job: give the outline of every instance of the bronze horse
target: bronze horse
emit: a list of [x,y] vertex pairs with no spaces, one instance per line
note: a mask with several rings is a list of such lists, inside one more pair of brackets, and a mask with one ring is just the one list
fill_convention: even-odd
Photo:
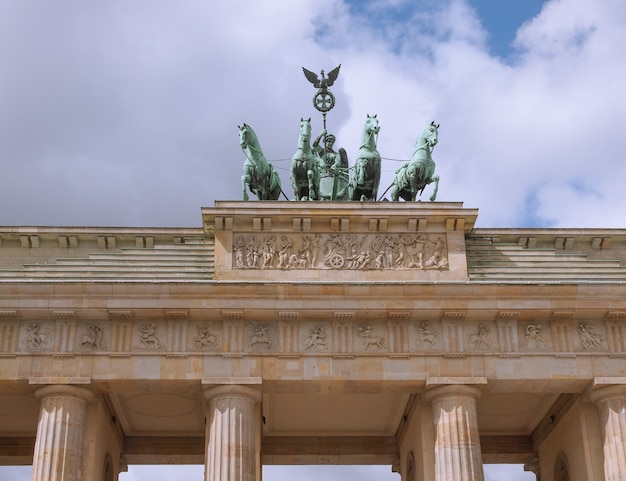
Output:
[[376,146],[377,135],[380,129],[379,123],[376,115],[371,116],[368,114],[363,130],[361,144],[353,171],[348,186],[348,200],[358,200],[363,201],[370,200],[375,201],[377,196],[380,179],[381,167],[381,158]]
[[390,194],[393,201],[397,201],[401,198],[406,201],[415,201],[418,193],[421,195],[426,185],[435,182],[435,188],[429,200],[435,201],[437,194],[439,182],[439,176],[435,175],[435,163],[432,158],[431,153],[438,141],[438,131],[439,125],[433,122],[425,128],[417,140],[414,149],[412,159],[397,171],[390,189]]
[[319,200],[320,169],[317,159],[314,154],[310,144],[311,138],[311,118],[307,119],[301,118],[299,140],[296,152],[292,158],[290,177],[296,200]]
[[238,126],[239,130],[240,145],[246,156],[244,163],[242,180],[243,200],[249,200],[247,188],[261,200],[277,200],[281,192],[281,186],[278,174],[264,156],[256,134],[250,126],[245,124]]

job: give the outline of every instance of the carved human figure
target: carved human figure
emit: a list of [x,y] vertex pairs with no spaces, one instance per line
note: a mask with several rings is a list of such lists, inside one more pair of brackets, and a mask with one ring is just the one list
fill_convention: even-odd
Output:
[[479,324],[478,329],[478,333],[470,335],[470,340],[474,347],[478,349],[483,348],[489,348],[489,341],[488,336],[490,331],[487,327],[482,324]]
[[424,348],[428,347],[431,348],[434,346],[436,341],[438,337],[438,333],[434,330],[433,330],[428,322],[424,321],[420,325],[416,327],[418,334],[420,344]]
[[91,324],[87,326],[85,335],[81,336],[80,343],[81,346],[87,349],[102,349],[102,343],[103,331],[101,327],[95,324]]
[[199,349],[207,348],[215,346],[217,341],[217,336],[211,333],[208,324],[197,325],[198,334],[195,339],[196,345]]
[[249,236],[247,244],[247,266],[250,268],[257,268],[259,260],[261,256],[260,251],[260,244],[253,236]]
[[543,338],[540,333],[542,326],[538,324],[528,324],[525,331],[526,343],[526,347],[529,349],[536,349],[543,348],[545,344],[545,340]]
[[253,334],[250,339],[249,346],[252,347],[258,344],[264,345],[268,349],[271,347],[272,343],[268,336],[268,326],[264,324],[252,325],[254,324],[249,324],[249,327],[253,330]]
[[362,341],[365,351],[369,350],[370,347],[373,348],[381,349],[384,341],[384,338],[376,336],[373,336],[374,330],[371,325],[367,325],[359,327],[358,334]]
[[580,335],[582,345],[585,350],[589,350],[598,349],[602,347],[603,338],[599,335],[593,332],[594,330],[593,325],[585,323],[580,323],[579,326],[578,331]]
[[233,247],[235,262],[235,266],[238,268],[244,268],[245,266],[244,260],[245,244],[245,238],[242,236],[238,236],[235,241]]
[[275,239],[273,235],[265,240],[265,248],[263,252],[262,258],[263,258],[262,264],[263,268],[270,268],[274,259],[276,252],[274,246]]
[[47,347],[48,341],[48,334],[41,331],[41,326],[37,323],[33,323],[27,327],[28,338],[26,340],[26,346],[35,349],[42,349]]
[[150,349],[156,349],[162,346],[156,334],[156,327],[155,323],[150,323],[152,324],[147,324],[140,327],[139,330],[142,333],[140,337],[140,341],[143,346]]
[[310,332],[307,341],[304,346],[304,350],[316,349],[316,348],[320,347],[328,349],[326,341],[327,334],[326,333],[325,326],[318,326],[310,330]]
[[278,253],[278,257],[279,261],[278,264],[278,268],[286,268],[288,264],[290,252],[293,245],[293,240],[285,235],[281,235],[281,245]]
[[317,266],[320,248],[321,237],[320,233],[315,235],[307,235],[303,236],[301,252],[305,257],[308,267],[312,268]]
[[[348,160],[346,151],[341,147],[337,153],[333,148],[336,140],[335,136],[327,133],[325,128],[315,140],[312,145],[313,151],[318,160],[321,172],[320,179],[320,196],[321,200],[345,200],[347,197],[348,175]],[[324,139],[324,146],[319,145],[322,139]]]

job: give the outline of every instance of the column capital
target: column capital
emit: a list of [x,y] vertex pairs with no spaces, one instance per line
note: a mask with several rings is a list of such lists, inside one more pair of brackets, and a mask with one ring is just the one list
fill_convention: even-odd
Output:
[[256,402],[261,402],[262,394],[259,386],[252,387],[248,385],[244,385],[228,384],[229,385],[208,386],[203,388],[204,396],[207,402],[220,398],[232,398],[234,397],[250,399]]
[[444,397],[449,397],[460,396],[473,398],[475,401],[481,396],[482,392],[479,388],[471,385],[452,384],[450,385],[440,385],[427,389],[424,393],[424,399],[427,401],[431,401],[443,398]]
[[626,384],[614,384],[610,385],[600,385],[594,388],[588,392],[588,396],[591,401],[597,404],[597,403],[611,399],[621,399],[626,401]]
[[45,398],[56,396],[66,396],[80,399],[87,403],[93,400],[94,396],[93,391],[83,387],[79,387],[72,385],[59,384],[57,385],[48,385],[38,388],[35,392],[35,396],[43,401]]

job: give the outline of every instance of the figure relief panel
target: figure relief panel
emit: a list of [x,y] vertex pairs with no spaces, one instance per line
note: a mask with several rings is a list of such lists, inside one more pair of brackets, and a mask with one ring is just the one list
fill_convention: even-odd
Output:
[[163,335],[158,331],[160,330],[156,323],[152,322],[148,323],[143,323],[136,326],[136,339],[135,346],[141,350],[158,350],[165,347],[163,341],[162,343]]
[[604,329],[596,327],[593,323],[587,322],[579,322],[577,328],[577,332],[579,337],[580,347],[585,351],[597,351],[605,349],[605,337],[601,331]]
[[401,269],[424,270],[449,270],[448,259],[448,248],[445,234],[431,234],[415,233],[393,234],[268,234],[249,233],[235,235],[233,242],[233,269],[281,269],[292,270],[315,269],[376,270],[396,270]]
[[48,351],[53,348],[54,334],[54,327],[52,323],[41,321],[29,322],[22,327],[21,332],[20,346],[25,350],[34,352],[41,351]]
[[385,343],[385,339],[383,336],[383,329],[369,324],[365,324],[358,327],[357,334],[360,340],[360,349],[365,352],[378,352],[386,349]]
[[273,324],[260,322],[258,323],[247,323],[246,327],[247,349],[254,352],[268,352],[276,350],[275,342],[274,339],[276,335],[276,328]]
[[415,330],[416,340],[415,345],[418,350],[437,350],[442,348],[441,338],[439,329],[434,322],[423,321],[414,326]]
[[78,338],[77,342],[80,349],[84,351],[100,351],[108,349],[108,343],[106,339],[105,329],[100,323],[81,323],[79,327]]
[[494,328],[486,323],[480,323],[477,325],[469,327],[468,335],[469,345],[472,350],[487,351],[495,349],[497,343],[494,338]]
[[317,324],[307,325],[303,326],[300,343],[302,351],[311,353],[320,352],[329,353],[332,345],[331,326],[327,324],[321,323]]
[[220,330],[218,329],[209,322],[204,322],[195,324],[195,330],[192,328],[193,336],[191,343],[196,350],[209,352],[214,351],[219,351],[221,346]]
[[520,323],[518,334],[520,337],[520,343],[523,349],[527,351],[546,351],[550,349],[551,343],[551,331],[550,326],[543,322],[537,321],[532,321],[528,323]]

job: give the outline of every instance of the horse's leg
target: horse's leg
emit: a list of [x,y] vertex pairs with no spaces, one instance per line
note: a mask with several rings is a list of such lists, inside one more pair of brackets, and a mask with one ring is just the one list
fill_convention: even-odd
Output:
[[247,190],[247,185],[250,183],[251,179],[249,174],[245,173],[244,174],[241,179],[242,179],[242,190],[243,200],[248,202],[249,198]]
[[317,192],[315,191],[314,180],[314,173],[311,169],[307,170],[308,190],[308,200],[316,200],[317,198]]
[[433,193],[430,197],[430,201],[435,201],[437,196],[439,181],[439,176],[436,175],[431,178],[432,183],[433,182],[435,182],[435,187]]

